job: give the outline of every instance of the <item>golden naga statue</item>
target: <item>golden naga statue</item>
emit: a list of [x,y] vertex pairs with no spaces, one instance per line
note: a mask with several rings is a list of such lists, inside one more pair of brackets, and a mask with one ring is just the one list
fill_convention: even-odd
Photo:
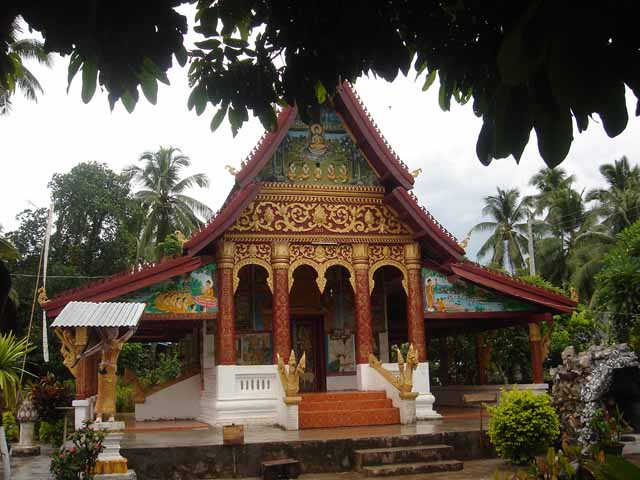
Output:
[[467,247],[470,240],[470,235],[467,235],[464,240],[459,243],[458,245],[464,250],[466,250]]
[[77,377],[79,366],[77,365],[80,353],[84,346],[82,345],[77,345],[75,336],[69,330],[57,328],[54,331],[57,337],[60,339],[61,347],[60,351],[63,357],[63,363],[75,378]]
[[380,374],[399,391],[400,398],[406,400],[413,400],[418,396],[418,392],[413,392],[413,371],[417,368],[418,362],[418,354],[411,343],[405,361],[399,348],[397,348],[397,355],[399,371],[399,375],[396,376],[382,367],[382,363],[371,352],[368,357],[369,365]]
[[417,178],[422,172],[423,171],[422,168],[418,168],[418,169],[411,171],[410,173],[413,178]]
[[299,362],[296,362],[296,355],[292,349],[289,359],[288,366],[286,366],[281,356],[277,353],[278,373],[285,392],[285,397],[284,402],[287,404],[296,404],[301,401],[301,397],[298,396],[299,390],[299,385],[300,377],[304,374],[306,365],[306,352],[302,355]]

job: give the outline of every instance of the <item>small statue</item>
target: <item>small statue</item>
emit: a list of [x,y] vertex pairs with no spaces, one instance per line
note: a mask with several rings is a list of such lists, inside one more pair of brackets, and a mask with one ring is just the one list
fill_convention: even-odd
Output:
[[37,300],[39,305],[41,306],[48,302],[49,300],[46,292],[45,287],[40,287],[38,290]]
[[299,392],[299,385],[300,377],[304,374],[306,365],[306,354],[304,352],[296,366],[296,357],[294,351],[291,350],[288,366],[285,366],[284,362],[281,356],[277,353],[278,373],[285,392],[285,403],[287,399],[296,399]]
[[227,164],[224,168],[233,176],[236,176],[238,173],[237,169],[232,166]]
[[400,398],[407,400],[414,399],[418,396],[418,392],[412,392],[413,384],[413,371],[417,368],[418,362],[418,357],[416,349],[410,344],[407,356],[406,363],[399,348],[397,348],[397,355],[399,371],[399,376],[395,376],[390,372],[382,367],[382,364],[371,352],[368,357],[369,365],[380,374],[399,391]]

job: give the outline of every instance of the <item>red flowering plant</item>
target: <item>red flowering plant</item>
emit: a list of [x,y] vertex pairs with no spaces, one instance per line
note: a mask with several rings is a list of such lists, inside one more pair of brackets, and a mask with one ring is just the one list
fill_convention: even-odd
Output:
[[55,480],[92,480],[98,456],[104,449],[104,439],[107,432],[92,429],[89,422],[85,422],[84,427],[73,432],[69,438],[74,445],[68,448],[62,447],[59,452],[53,453],[50,470],[53,475]]

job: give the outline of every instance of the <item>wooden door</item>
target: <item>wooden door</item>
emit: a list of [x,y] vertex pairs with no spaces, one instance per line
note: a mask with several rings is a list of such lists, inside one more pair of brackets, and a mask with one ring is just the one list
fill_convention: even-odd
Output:
[[300,392],[317,392],[326,390],[326,383],[324,363],[323,332],[323,317],[314,315],[307,315],[292,317],[292,346],[299,360],[302,353],[306,353],[306,370],[300,381]]

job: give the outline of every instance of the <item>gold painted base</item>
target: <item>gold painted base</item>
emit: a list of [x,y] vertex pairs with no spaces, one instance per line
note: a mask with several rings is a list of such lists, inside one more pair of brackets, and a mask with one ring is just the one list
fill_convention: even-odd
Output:
[[284,398],[284,403],[288,405],[297,405],[301,403],[302,399],[302,397],[298,396],[289,396]]
[[94,475],[105,474],[123,474],[127,473],[128,469],[128,464],[127,459],[123,458],[122,460],[114,460],[104,461],[98,460],[95,467],[94,471]]

